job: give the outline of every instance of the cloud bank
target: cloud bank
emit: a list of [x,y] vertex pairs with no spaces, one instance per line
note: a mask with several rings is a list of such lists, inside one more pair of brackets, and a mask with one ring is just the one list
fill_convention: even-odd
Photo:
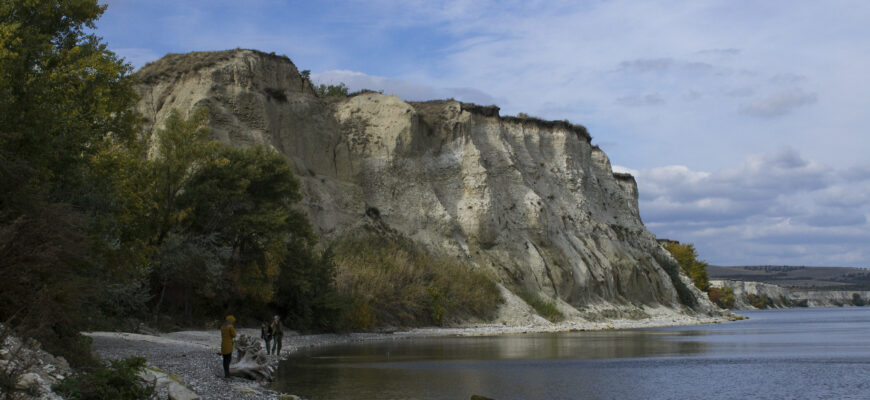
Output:
[[614,170],[634,173],[639,186],[641,215],[648,228],[659,237],[695,243],[702,257],[715,264],[732,265],[772,264],[870,266],[870,222],[870,168],[858,166],[845,170],[832,169],[818,162],[804,158],[796,150],[786,148],[774,153],[747,156],[743,161],[733,167],[711,172],[699,171],[677,165],[638,170],[617,166]]

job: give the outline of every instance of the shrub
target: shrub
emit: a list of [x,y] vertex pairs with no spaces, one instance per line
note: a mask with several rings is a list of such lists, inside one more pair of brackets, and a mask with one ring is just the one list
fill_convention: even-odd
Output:
[[697,288],[703,291],[707,291],[710,285],[706,269],[707,263],[697,259],[697,252],[692,244],[683,244],[676,242],[668,242],[663,245],[678,262],[680,266],[687,275],[692,278],[694,283]]
[[696,304],[695,296],[694,295],[681,279],[679,271],[679,265],[669,258],[665,257],[663,253],[653,253],[656,260],[658,262],[668,275],[677,293],[679,299],[682,304],[693,308]]
[[564,314],[560,311],[558,309],[555,301],[546,299],[540,296],[538,293],[527,290],[520,290],[515,293],[528,304],[541,316],[550,321],[555,323],[564,320]]
[[753,294],[746,294],[750,304],[754,307],[760,309],[769,308],[772,304],[770,300],[766,294],[763,294],[760,296]]
[[859,293],[853,293],[852,296],[852,304],[855,306],[862,306],[866,305],[866,304],[865,300],[861,297]]
[[494,281],[483,272],[472,270],[469,265],[448,257],[433,255],[409,239],[372,233],[344,237],[333,244],[335,263],[337,267],[336,286],[340,295],[345,297],[347,305],[343,319],[346,329],[366,330],[376,326],[408,326],[441,325],[470,318],[491,319],[502,299]]
[[126,400],[149,399],[155,391],[153,387],[141,385],[137,375],[145,366],[146,359],[139,357],[131,357],[126,359],[111,361],[110,366],[101,368],[82,376],[65,378],[60,384],[54,386],[53,390],[68,399],[73,400]]
[[317,95],[321,97],[348,97],[348,87],[344,83],[340,83],[337,85],[330,85],[322,84],[315,88]]
[[708,296],[711,301],[712,302],[721,308],[729,309],[733,307],[735,302],[734,292],[732,288],[727,286],[723,288],[710,287],[708,292]]

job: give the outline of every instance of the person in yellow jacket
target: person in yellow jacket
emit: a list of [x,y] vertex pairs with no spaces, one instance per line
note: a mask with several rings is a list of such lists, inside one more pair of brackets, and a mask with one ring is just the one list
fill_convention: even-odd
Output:
[[221,345],[221,354],[223,358],[223,367],[226,379],[230,377],[229,366],[231,362],[232,354],[234,347],[233,339],[235,338],[236,334],[233,324],[236,320],[232,315],[228,315],[225,320],[220,329],[222,338]]

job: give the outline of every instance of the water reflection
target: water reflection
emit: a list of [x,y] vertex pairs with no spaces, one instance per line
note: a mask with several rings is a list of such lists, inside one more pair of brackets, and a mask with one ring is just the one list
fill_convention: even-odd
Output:
[[[303,395],[310,398],[364,398],[375,393],[377,398],[409,398],[409,392],[420,398],[442,397],[445,385],[450,385],[450,392],[463,393],[477,393],[491,387],[522,384],[527,388],[535,386],[535,382],[546,382],[550,367],[562,365],[573,360],[590,360],[685,355],[703,353],[708,345],[703,342],[665,340],[674,333],[654,331],[610,331],[515,335],[491,337],[456,337],[388,340],[361,344],[334,346],[304,351],[280,365],[275,388]],[[514,374],[522,370],[522,380],[515,377],[509,382],[503,382],[504,374],[493,374],[494,368],[512,370]],[[679,333],[692,336],[702,333]],[[548,392],[547,386],[538,389]],[[588,380],[595,379],[587,373]]]
[[307,350],[281,364],[273,388],[313,399],[468,399],[472,393],[500,399],[557,399],[562,398],[605,399],[628,398],[670,399],[675,398],[862,398],[870,388],[864,381],[870,369],[870,308],[829,310],[785,310],[749,313],[751,320],[715,325],[641,330],[515,335],[476,338],[458,337],[388,340]]

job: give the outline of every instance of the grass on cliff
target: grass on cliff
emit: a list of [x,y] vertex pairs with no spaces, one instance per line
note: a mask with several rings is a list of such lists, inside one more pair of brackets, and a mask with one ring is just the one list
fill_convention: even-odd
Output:
[[336,288],[350,301],[344,318],[347,330],[367,330],[381,326],[405,327],[442,325],[470,319],[488,320],[492,319],[503,300],[496,284],[487,274],[471,269],[469,265],[448,257],[433,255],[409,239],[368,233],[360,235],[349,236],[339,240],[333,245],[334,259],[337,267]]
[[516,291],[516,294],[534,309],[538,314],[551,322],[556,323],[563,321],[565,317],[563,313],[557,309],[555,301],[546,299],[541,296],[538,293],[523,289]]

